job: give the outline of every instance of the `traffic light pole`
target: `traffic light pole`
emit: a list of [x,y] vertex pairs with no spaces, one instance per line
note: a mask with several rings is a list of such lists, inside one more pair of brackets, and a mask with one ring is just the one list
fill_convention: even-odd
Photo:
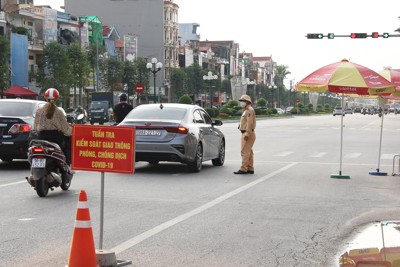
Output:
[[387,39],[385,38],[394,37],[400,37],[400,34],[390,34],[386,32],[381,34],[377,32],[372,32],[372,34],[362,33],[354,33],[342,35],[336,35],[333,33],[329,33],[325,35],[321,33],[310,33],[305,36],[308,39],[324,39],[322,38],[326,37],[329,39],[333,39],[337,37],[344,37],[354,39],[364,39],[368,37],[377,38],[381,37]]

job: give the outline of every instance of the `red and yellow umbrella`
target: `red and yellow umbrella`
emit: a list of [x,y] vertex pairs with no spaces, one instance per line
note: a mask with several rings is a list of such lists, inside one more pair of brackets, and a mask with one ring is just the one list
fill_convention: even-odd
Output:
[[379,74],[389,81],[393,83],[396,87],[395,86],[395,91],[389,96],[392,97],[400,97],[400,71],[397,71],[390,68],[388,68],[378,72]]
[[342,94],[371,95],[390,95],[395,89],[395,85],[376,72],[368,68],[358,64],[349,62],[350,61],[344,59],[342,61],[325,66],[313,72],[297,84],[297,91],[320,92],[330,92]]
[[[313,72],[298,83],[296,87],[297,91],[316,92],[329,92],[342,94],[342,107],[344,107],[344,99],[343,95],[360,96],[367,96],[371,97],[376,96],[390,96],[395,90],[395,85],[376,72],[359,64],[351,63],[347,60],[345,60],[325,66]],[[340,169],[338,175],[331,175],[331,178],[351,178],[346,175],[342,175],[342,159],[343,137],[343,116],[341,116],[341,129],[340,152]]]

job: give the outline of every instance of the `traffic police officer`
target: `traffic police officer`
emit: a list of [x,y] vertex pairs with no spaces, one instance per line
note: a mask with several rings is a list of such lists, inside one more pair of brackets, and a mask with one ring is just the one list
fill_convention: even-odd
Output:
[[240,105],[242,106],[243,110],[239,126],[239,130],[241,131],[241,150],[242,164],[239,170],[234,172],[234,174],[254,174],[254,163],[253,148],[252,148],[256,138],[255,132],[254,131],[256,127],[256,117],[255,112],[251,105],[253,100],[247,95],[242,95],[239,100]]

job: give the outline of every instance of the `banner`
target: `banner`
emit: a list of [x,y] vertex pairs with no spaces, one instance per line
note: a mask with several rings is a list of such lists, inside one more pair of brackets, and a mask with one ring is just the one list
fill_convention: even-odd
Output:
[[124,173],[134,173],[135,151],[135,128],[129,127],[78,125],[73,125],[72,142],[72,168],[78,170]]
[[10,41],[11,49],[11,85],[17,85],[28,88],[29,87],[28,70],[28,40],[26,35],[22,35],[11,33],[11,43]]
[[132,35],[124,35],[124,60],[127,61],[133,61],[136,59],[137,55],[137,37]]
[[43,7],[43,12],[44,16],[43,23],[43,40],[45,45],[57,40],[57,10],[54,10],[50,8],[47,8]]

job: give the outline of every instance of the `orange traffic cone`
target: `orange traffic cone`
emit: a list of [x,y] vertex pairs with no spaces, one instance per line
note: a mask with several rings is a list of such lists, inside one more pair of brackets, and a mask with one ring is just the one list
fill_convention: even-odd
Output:
[[69,258],[68,267],[94,267],[98,266],[97,263],[95,247],[91,224],[90,218],[90,214],[89,209],[87,203],[87,196],[85,191],[81,190],[78,203],[75,223]]

